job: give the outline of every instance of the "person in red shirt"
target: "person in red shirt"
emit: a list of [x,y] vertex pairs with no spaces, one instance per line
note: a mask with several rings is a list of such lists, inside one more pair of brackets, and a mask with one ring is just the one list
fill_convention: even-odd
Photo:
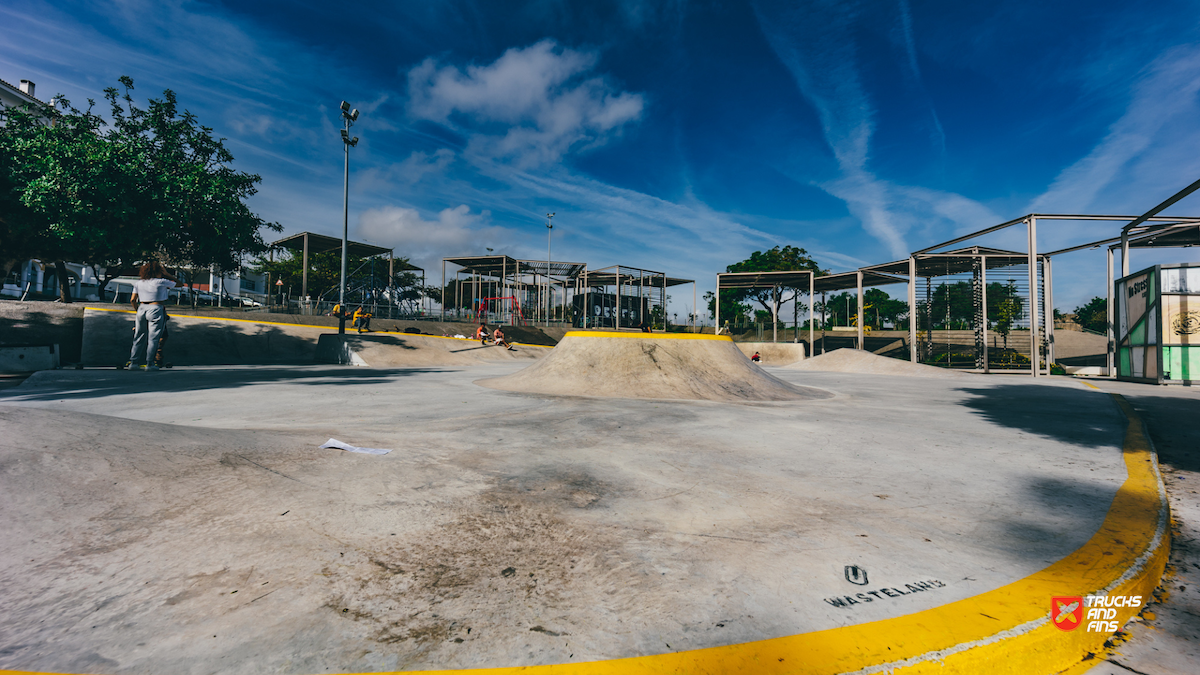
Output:
[[475,339],[480,340],[481,344],[486,345],[488,344],[488,333],[487,328],[485,323],[481,323],[477,329],[475,333]]

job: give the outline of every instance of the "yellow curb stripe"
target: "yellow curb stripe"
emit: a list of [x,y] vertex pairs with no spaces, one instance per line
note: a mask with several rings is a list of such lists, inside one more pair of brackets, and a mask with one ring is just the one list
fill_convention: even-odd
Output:
[[[168,310],[168,315],[172,318],[185,318],[212,321],[219,321],[290,327],[295,327],[317,329],[326,331],[336,330],[337,326],[329,326],[275,322],[257,320],[172,313]],[[93,307],[89,306],[84,310],[106,311],[105,312],[133,314],[135,310]],[[420,336],[443,339],[464,340],[471,341],[473,338],[455,338],[451,336],[440,336],[421,333]],[[383,331],[375,330],[368,333],[376,335],[384,334],[389,335],[415,335],[396,331]],[[510,344],[519,344],[523,346],[531,346],[553,348],[552,346],[530,344],[526,343],[513,342]]]
[[[1121,395],[1110,394],[1129,421],[1122,450],[1128,477],[1119,489],[1099,530],[1079,549],[1041,571],[997,589],[939,607],[891,619],[768,640],[665,654],[572,664],[455,670],[419,671],[425,675],[659,675],[672,674],[853,675],[933,673],[971,675],[1047,675],[1077,669],[1086,654],[1100,652],[1109,634],[1084,632],[1085,625],[1067,633],[1052,626],[1050,616],[1051,596],[1140,595],[1145,603],[1160,581],[1169,551],[1168,507],[1156,458],[1139,416]],[[1119,624],[1124,624],[1139,608],[1117,608]]]
[[563,337],[627,338],[642,339],[666,339],[689,340],[712,340],[732,342],[732,337],[724,335],[699,334],[693,333],[653,333],[606,331],[567,331]]

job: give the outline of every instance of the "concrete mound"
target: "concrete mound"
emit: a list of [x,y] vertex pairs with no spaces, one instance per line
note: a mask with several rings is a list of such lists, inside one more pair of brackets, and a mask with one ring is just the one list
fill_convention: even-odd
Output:
[[768,374],[746,357],[728,337],[696,334],[660,334],[572,331],[544,359],[512,375],[476,381],[482,386],[513,392],[605,397],[734,401],[781,401],[831,398],[833,394],[819,389],[791,385]]
[[516,344],[511,351],[501,346],[481,345],[480,341],[418,334],[348,334],[341,336],[334,334],[320,334],[315,360],[322,362],[373,367],[389,367],[465,365],[503,361],[528,361],[544,357],[553,349],[543,346]]
[[881,356],[862,350],[842,348],[787,366],[788,369],[832,372],[863,373],[880,375],[937,378],[971,378],[973,374]]
[[806,343],[774,342],[735,342],[735,344],[742,353],[748,357],[752,356],[756,351],[762,359],[762,365],[777,366],[783,366],[804,360],[806,356]]

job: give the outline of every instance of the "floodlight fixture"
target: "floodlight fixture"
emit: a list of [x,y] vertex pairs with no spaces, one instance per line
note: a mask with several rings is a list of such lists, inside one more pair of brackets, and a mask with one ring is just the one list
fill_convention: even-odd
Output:
[[350,109],[350,105],[347,101],[342,101],[340,107],[343,112],[348,112]]
[[350,114],[350,115],[352,121],[356,121],[358,119],[359,115],[359,111],[358,109],[354,109]]

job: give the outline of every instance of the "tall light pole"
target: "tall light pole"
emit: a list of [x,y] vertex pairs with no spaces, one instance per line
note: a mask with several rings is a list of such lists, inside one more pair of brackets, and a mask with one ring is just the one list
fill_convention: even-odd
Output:
[[546,325],[549,326],[550,320],[552,287],[550,274],[551,270],[551,253],[552,219],[556,213],[547,213],[548,242],[547,264],[546,277],[547,290],[546,299]]
[[339,303],[340,307],[339,320],[339,334],[344,336],[346,319],[345,297],[347,269],[348,233],[348,185],[349,149],[358,143],[358,137],[350,137],[349,131],[354,122],[358,119],[359,113],[358,109],[351,110],[351,105],[342,100],[340,108],[344,123],[344,127],[341,133],[345,151],[344,179],[343,222],[343,232],[341,252],[341,267],[339,293]]

